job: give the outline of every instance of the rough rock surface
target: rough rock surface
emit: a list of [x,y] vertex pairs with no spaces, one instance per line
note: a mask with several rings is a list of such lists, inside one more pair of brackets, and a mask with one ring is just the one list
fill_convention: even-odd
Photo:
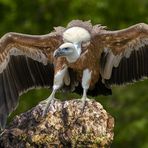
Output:
[[56,100],[53,106],[50,106],[49,111],[45,117],[42,117],[42,113],[44,108],[45,108],[45,104],[41,103],[27,112],[15,117],[14,119],[7,129],[4,130],[0,137],[0,147],[8,147],[23,148],[27,147],[36,148],[41,147],[50,148],[54,148],[61,147],[59,148],[82,147],[110,147],[111,143],[113,139],[113,134],[114,120],[103,108],[101,104],[93,100],[87,101],[84,109],[82,109],[82,103],[80,100],[76,100],[62,101]]

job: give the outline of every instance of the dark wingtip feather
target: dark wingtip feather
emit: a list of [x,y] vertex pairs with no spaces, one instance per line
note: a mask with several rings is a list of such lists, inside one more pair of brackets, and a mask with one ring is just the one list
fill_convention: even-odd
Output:
[[43,65],[43,64],[28,58],[24,56],[11,56],[10,60],[6,68],[3,72],[4,73],[0,73],[0,128],[3,129],[5,128],[7,117],[16,107],[18,103],[18,98],[20,93],[24,91],[26,91],[30,88],[35,87],[33,88],[41,86],[42,87],[48,87],[52,86],[53,82],[54,72],[54,68],[53,64]]
[[148,45],[144,45],[146,46],[142,47],[138,50],[133,50],[129,58],[124,57],[122,58],[120,63],[118,67],[113,67],[112,72],[111,78],[107,80],[105,80],[105,83],[108,85],[116,84],[119,85],[129,83],[133,83],[131,82],[137,81],[143,78],[144,77],[148,77]]
[[4,128],[5,130],[7,119],[7,115],[5,114],[1,114],[0,117],[0,126],[1,132]]

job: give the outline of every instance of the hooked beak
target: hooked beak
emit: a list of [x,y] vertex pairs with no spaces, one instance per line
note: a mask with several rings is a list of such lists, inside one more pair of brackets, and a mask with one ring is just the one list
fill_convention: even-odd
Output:
[[56,50],[55,51],[53,55],[55,58],[62,56],[66,55],[65,54],[65,52],[60,48],[59,48]]

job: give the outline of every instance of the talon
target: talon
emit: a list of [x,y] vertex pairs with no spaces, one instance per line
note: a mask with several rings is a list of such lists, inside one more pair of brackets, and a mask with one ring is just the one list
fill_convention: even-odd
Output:
[[44,105],[48,103],[48,99],[46,99],[42,101],[39,103],[42,105]]
[[50,98],[49,96],[49,98],[45,100],[45,104],[46,102],[45,106],[46,105],[43,111],[42,116],[43,117],[46,115],[50,107],[53,106],[54,102],[54,98]]
[[82,110],[84,110],[86,103],[86,99],[85,101],[82,97]]
[[84,110],[86,103],[89,99],[88,98],[83,96],[81,99],[82,103],[82,110]]

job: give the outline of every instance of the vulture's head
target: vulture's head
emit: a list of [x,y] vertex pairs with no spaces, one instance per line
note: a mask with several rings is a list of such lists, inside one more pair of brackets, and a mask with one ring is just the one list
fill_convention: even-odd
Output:
[[65,43],[61,45],[54,53],[54,57],[57,57],[55,58],[63,56],[61,57],[67,57],[73,55],[73,54],[75,51],[76,50],[74,44],[72,43]]
[[86,42],[90,40],[90,36],[89,32],[85,29],[80,27],[74,27],[67,29],[63,34],[63,39],[64,43],[54,52],[54,57],[66,57],[67,61],[70,63],[76,62],[79,57],[80,57],[81,53],[82,49],[81,51],[81,46],[82,42]]

